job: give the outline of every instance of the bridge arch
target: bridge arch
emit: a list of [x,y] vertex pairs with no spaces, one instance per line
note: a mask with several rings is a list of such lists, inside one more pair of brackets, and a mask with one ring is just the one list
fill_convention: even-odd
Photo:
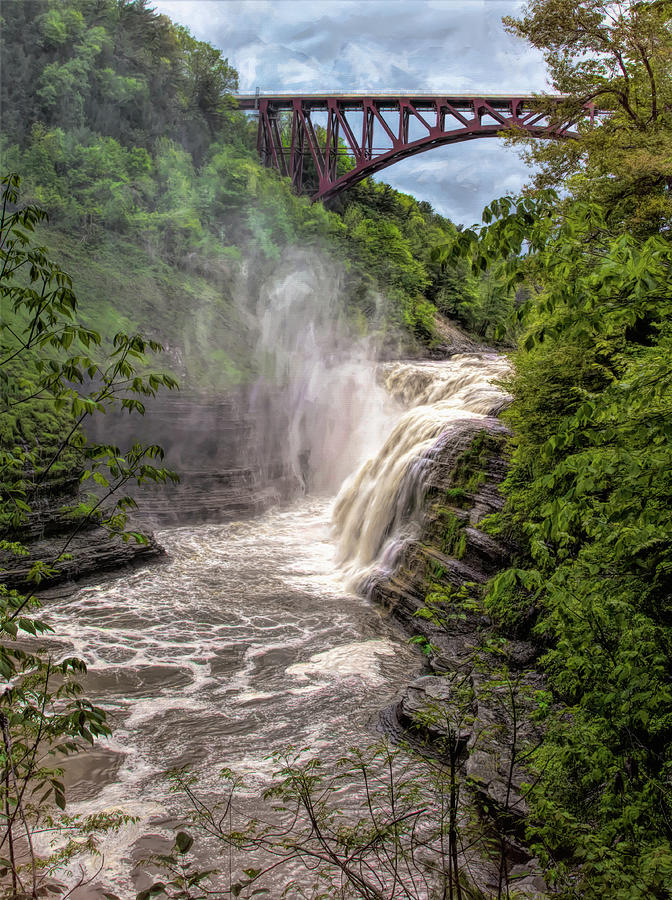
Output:
[[[578,136],[573,129],[578,120],[589,117],[592,123],[595,113],[593,105],[586,105],[578,116],[553,118],[538,110],[538,98],[526,95],[455,95],[449,96],[425,95],[304,94],[299,96],[284,94],[263,95],[241,94],[236,97],[240,109],[258,114],[258,151],[265,165],[274,167],[290,179],[298,193],[305,190],[305,159],[312,158],[319,183],[312,200],[328,200],[347,188],[403,159],[443,145],[496,136],[508,130],[517,129],[541,138],[569,138]],[[346,173],[338,172],[341,141],[354,164]],[[290,143],[282,141],[281,119],[284,115],[290,119]],[[326,117],[326,127],[316,130],[313,113]],[[559,108],[563,97],[546,97]],[[387,146],[377,147],[382,137]]]

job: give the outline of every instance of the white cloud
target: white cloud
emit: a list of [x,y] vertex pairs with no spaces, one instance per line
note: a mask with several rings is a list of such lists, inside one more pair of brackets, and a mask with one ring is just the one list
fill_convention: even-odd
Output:
[[319,75],[319,69],[313,60],[302,61],[296,58],[290,58],[285,61],[280,62],[277,67],[277,71],[280,82],[283,84],[283,90],[288,90],[294,88],[301,88],[307,83],[313,82]]
[[469,225],[479,221],[483,207],[493,199],[508,193],[516,193],[530,179],[530,171],[522,162],[513,148],[504,145],[503,141],[491,138],[450,145],[427,152],[396,164],[380,174],[380,179],[388,182],[398,189],[430,202],[441,213],[458,223]]
[[[459,92],[537,92],[547,87],[542,55],[503,30],[502,15],[519,13],[523,3],[516,0],[329,0],[155,0],[155,8],[190,28],[196,36],[217,46],[238,70],[241,90],[252,91],[258,86],[263,91],[369,90]],[[513,151],[490,139],[445,147],[387,168],[379,177],[396,187],[428,201],[458,222],[473,222],[489,199],[507,190],[517,190],[529,177],[529,172]]]

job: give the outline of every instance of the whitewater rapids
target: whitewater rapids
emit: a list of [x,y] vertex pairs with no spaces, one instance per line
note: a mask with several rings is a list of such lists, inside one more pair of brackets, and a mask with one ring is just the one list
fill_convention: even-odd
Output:
[[[352,589],[368,572],[390,564],[390,547],[398,548],[409,535],[409,523],[417,520],[424,459],[449,422],[491,414],[507,399],[495,382],[507,374],[507,363],[493,354],[469,354],[443,362],[400,362],[371,369],[371,396],[384,395],[385,408],[372,417],[377,434],[367,434],[367,448],[377,441],[379,448],[345,482],[337,498],[307,495],[288,506],[245,521],[167,529],[156,535],[169,554],[168,562],[53,593],[44,606],[62,652],[83,657],[89,666],[86,694],[107,710],[114,733],[68,767],[69,812],[83,815],[119,807],[138,820],[104,840],[102,885],[124,897],[138,889],[133,867],[145,853],[165,851],[187,808],[186,797],[170,792],[165,771],[186,765],[199,777],[206,796],[218,796],[218,771],[224,766],[250,775],[261,791],[274,768],[267,755],[288,745],[308,746],[329,761],[349,746],[365,746],[377,737],[378,714],[418,672],[418,656],[386,614]],[[250,816],[259,810],[250,800]],[[101,895],[79,893],[86,900]]]

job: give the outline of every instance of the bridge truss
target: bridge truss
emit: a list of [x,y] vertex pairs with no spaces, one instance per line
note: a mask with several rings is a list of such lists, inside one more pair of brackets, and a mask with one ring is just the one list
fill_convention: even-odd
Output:
[[[591,104],[585,107],[577,117],[556,119],[538,111],[538,98],[523,95],[513,96],[495,95],[477,96],[379,95],[375,96],[322,94],[296,96],[279,94],[270,95],[242,94],[236,97],[240,109],[257,112],[258,118],[258,150],[264,164],[274,167],[291,180],[298,193],[311,189],[314,200],[327,200],[365,178],[401,160],[438,146],[498,135],[512,129],[522,130],[539,138],[570,138],[578,135],[572,130],[580,119],[594,118],[595,110]],[[338,164],[344,155],[351,159],[351,168]],[[563,97],[551,97],[558,106]]]

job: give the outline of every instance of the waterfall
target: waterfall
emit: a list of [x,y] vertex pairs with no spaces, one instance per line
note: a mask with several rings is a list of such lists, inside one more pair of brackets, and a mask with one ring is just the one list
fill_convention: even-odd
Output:
[[510,372],[507,360],[491,352],[462,353],[440,361],[399,361],[375,364],[379,349],[371,339],[353,333],[352,313],[347,308],[341,268],[319,255],[293,250],[255,290],[241,289],[240,310],[246,312],[253,343],[254,368],[260,375],[249,400],[257,465],[269,480],[280,473],[291,481],[290,496],[299,487],[306,493],[336,496],[333,518],[342,567],[353,589],[366,592],[366,582],[377,573],[391,571],[404,544],[418,534],[426,481],[436,460],[464,450],[457,423],[495,415],[509,399],[498,383]]
[[418,534],[424,493],[429,471],[449,439],[459,446],[459,423],[496,414],[509,399],[497,382],[509,373],[509,365],[505,359],[492,353],[457,354],[445,362],[399,362],[381,365],[380,379],[389,395],[405,409],[378,453],[370,458],[344,483],[336,500],[333,519],[339,539],[341,561],[354,587],[365,592],[367,583],[378,574],[390,572],[404,544]]
[[399,408],[376,379],[376,348],[371,340],[353,333],[352,318],[345,308],[342,270],[326,259],[294,250],[260,287],[253,316],[255,367],[261,374],[251,396],[250,413],[256,432],[255,445],[262,449],[261,469],[268,471],[281,454],[284,469],[307,493],[333,495],[344,480],[380,442],[380,434],[389,431]]

